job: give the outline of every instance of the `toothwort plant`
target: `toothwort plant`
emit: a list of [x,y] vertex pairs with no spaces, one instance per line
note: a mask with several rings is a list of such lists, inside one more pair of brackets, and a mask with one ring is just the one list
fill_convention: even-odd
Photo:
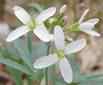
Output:
[[[41,41],[42,42],[47,44],[49,48],[52,48],[51,51],[48,52],[48,55],[44,56],[42,56],[34,62],[30,61],[33,63],[33,68],[37,70],[36,71],[40,69],[46,69],[46,85],[48,85],[48,69],[46,68],[50,68],[53,65],[57,64],[59,66],[60,72],[65,82],[68,83],[68,84],[73,82],[73,74],[72,67],[67,57],[80,51],[85,47],[87,43],[86,44],[86,39],[82,38],[83,39],[73,39],[72,41],[68,42],[65,40],[67,36],[66,34],[65,36],[65,32],[68,32],[72,30],[73,32],[78,31],[80,31],[89,34],[91,36],[95,36],[99,37],[101,35],[92,29],[96,27],[95,26],[99,21],[99,19],[98,18],[94,18],[83,22],[84,18],[88,12],[89,10],[90,9],[86,9],[82,15],[78,22],[75,22],[71,25],[65,28],[66,27],[60,24],[62,23],[56,24],[61,20],[59,19],[63,19],[63,13],[64,13],[66,9],[66,5],[63,5],[60,9],[59,13],[56,16],[56,7],[50,7],[45,10],[41,12],[40,13],[37,17],[31,16],[27,13],[25,9],[19,6],[14,6],[13,10],[15,15],[23,24],[23,25],[19,27],[15,30],[9,34],[6,40],[7,42],[11,42],[28,33],[29,32],[34,33]],[[48,22],[49,27],[53,27],[52,28],[51,30],[47,30],[49,29],[45,22]],[[64,22],[65,21],[61,22],[64,23]],[[60,16],[59,18],[57,17]],[[53,23],[56,22],[55,24]],[[32,49],[32,44],[31,47]]]

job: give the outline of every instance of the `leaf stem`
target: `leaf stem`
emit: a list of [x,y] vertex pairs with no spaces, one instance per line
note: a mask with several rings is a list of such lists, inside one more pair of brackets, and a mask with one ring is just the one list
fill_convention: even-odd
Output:
[[44,71],[45,75],[45,84],[48,85],[48,69],[47,67]]
[[30,79],[29,75],[28,77],[28,85],[32,85],[32,79]]
[[[27,38],[27,44],[29,55],[29,56],[31,60],[32,63],[32,32],[29,32]],[[28,85],[32,85],[32,78],[31,80],[29,76],[27,77],[28,83]],[[32,65],[31,68],[32,70]]]
[[27,37],[28,39],[27,38],[28,47],[29,55],[30,53],[32,58],[32,32],[29,32]]
[[[45,84],[48,85],[48,69],[50,68],[46,68],[44,71],[45,79]],[[46,45],[48,45],[47,54],[47,56],[50,52],[50,42]]]

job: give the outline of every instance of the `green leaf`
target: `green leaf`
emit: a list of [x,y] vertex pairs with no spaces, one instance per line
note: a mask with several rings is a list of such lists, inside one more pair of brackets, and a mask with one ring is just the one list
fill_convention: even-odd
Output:
[[[19,55],[16,48],[12,45],[14,44],[9,44],[9,46],[8,44],[6,48],[7,50],[6,54],[7,52],[8,52],[10,56],[9,57],[10,58],[16,60],[21,60],[19,56],[18,58]],[[8,58],[8,54],[7,53],[7,58]]]
[[15,69],[8,67],[6,67],[6,69],[10,74],[15,82],[16,85],[22,85],[23,84],[22,77],[22,72],[19,71]]
[[27,47],[25,47],[26,45],[25,46],[25,41],[18,39],[20,40],[16,40],[14,43],[15,48],[17,49],[20,55],[20,57],[24,62],[25,64],[29,66],[31,70],[33,70],[32,63],[32,58],[33,57],[29,56],[29,53]]
[[46,56],[48,51],[48,45],[42,42],[35,42],[33,45],[33,51],[32,49],[33,56],[33,60],[35,60],[37,58],[44,56]]
[[29,70],[26,66],[25,66],[21,64],[19,64],[9,59],[1,58],[0,59],[0,63],[3,64],[4,64],[12,68],[16,69],[29,75],[31,74],[30,68]]
[[30,8],[31,6],[32,8],[35,12],[39,12],[43,11],[44,7],[36,3],[29,4]]
[[[88,83],[97,82],[101,82],[103,79],[103,74],[89,74],[91,75],[86,75],[82,78],[84,79],[80,79],[80,83],[85,83],[83,84]],[[103,83],[103,82],[102,81],[102,83]],[[96,85],[96,84],[95,83],[95,85]]]

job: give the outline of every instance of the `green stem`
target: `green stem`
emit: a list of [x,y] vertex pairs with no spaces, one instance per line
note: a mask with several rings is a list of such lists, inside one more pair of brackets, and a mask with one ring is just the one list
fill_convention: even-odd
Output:
[[[29,32],[27,38],[27,45],[29,53],[29,55],[32,63],[32,32]],[[31,80],[29,75],[27,78],[28,82],[28,85],[32,85],[32,78]],[[32,67],[31,68],[32,70]]]
[[30,79],[29,75],[28,77],[28,85],[32,85],[32,79]]
[[32,56],[32,32],[29,32],[28,35],[28,41],[27,39],[28,46],[28,50],[30,55]]
[[31,70],[33,70],[32,61],[33,63],[32,58],[32,32],[29,32],[27,38],[27,44],[28,52],[28,56],[30,60],[31,64],[30,66]]
[[48,85],[48,69],[47,67],[44,71],[45,77],[45,84]]
[[[47,67],[44,71],[45,79],[45,81],[46,85],[48,85],[48,69]],[[47,56],[49,54],[50,50],[50,43],[48,43]]]

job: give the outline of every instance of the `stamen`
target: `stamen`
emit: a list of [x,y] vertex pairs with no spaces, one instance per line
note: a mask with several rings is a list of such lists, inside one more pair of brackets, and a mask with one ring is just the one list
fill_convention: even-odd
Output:
[[63,59],[65,55],[63,50],[57,50],[57,52],[56,52],[59,58],[59,59]]
[[32,32],[35,28],[36,23],[34,19],[32,19],[27,25]]

